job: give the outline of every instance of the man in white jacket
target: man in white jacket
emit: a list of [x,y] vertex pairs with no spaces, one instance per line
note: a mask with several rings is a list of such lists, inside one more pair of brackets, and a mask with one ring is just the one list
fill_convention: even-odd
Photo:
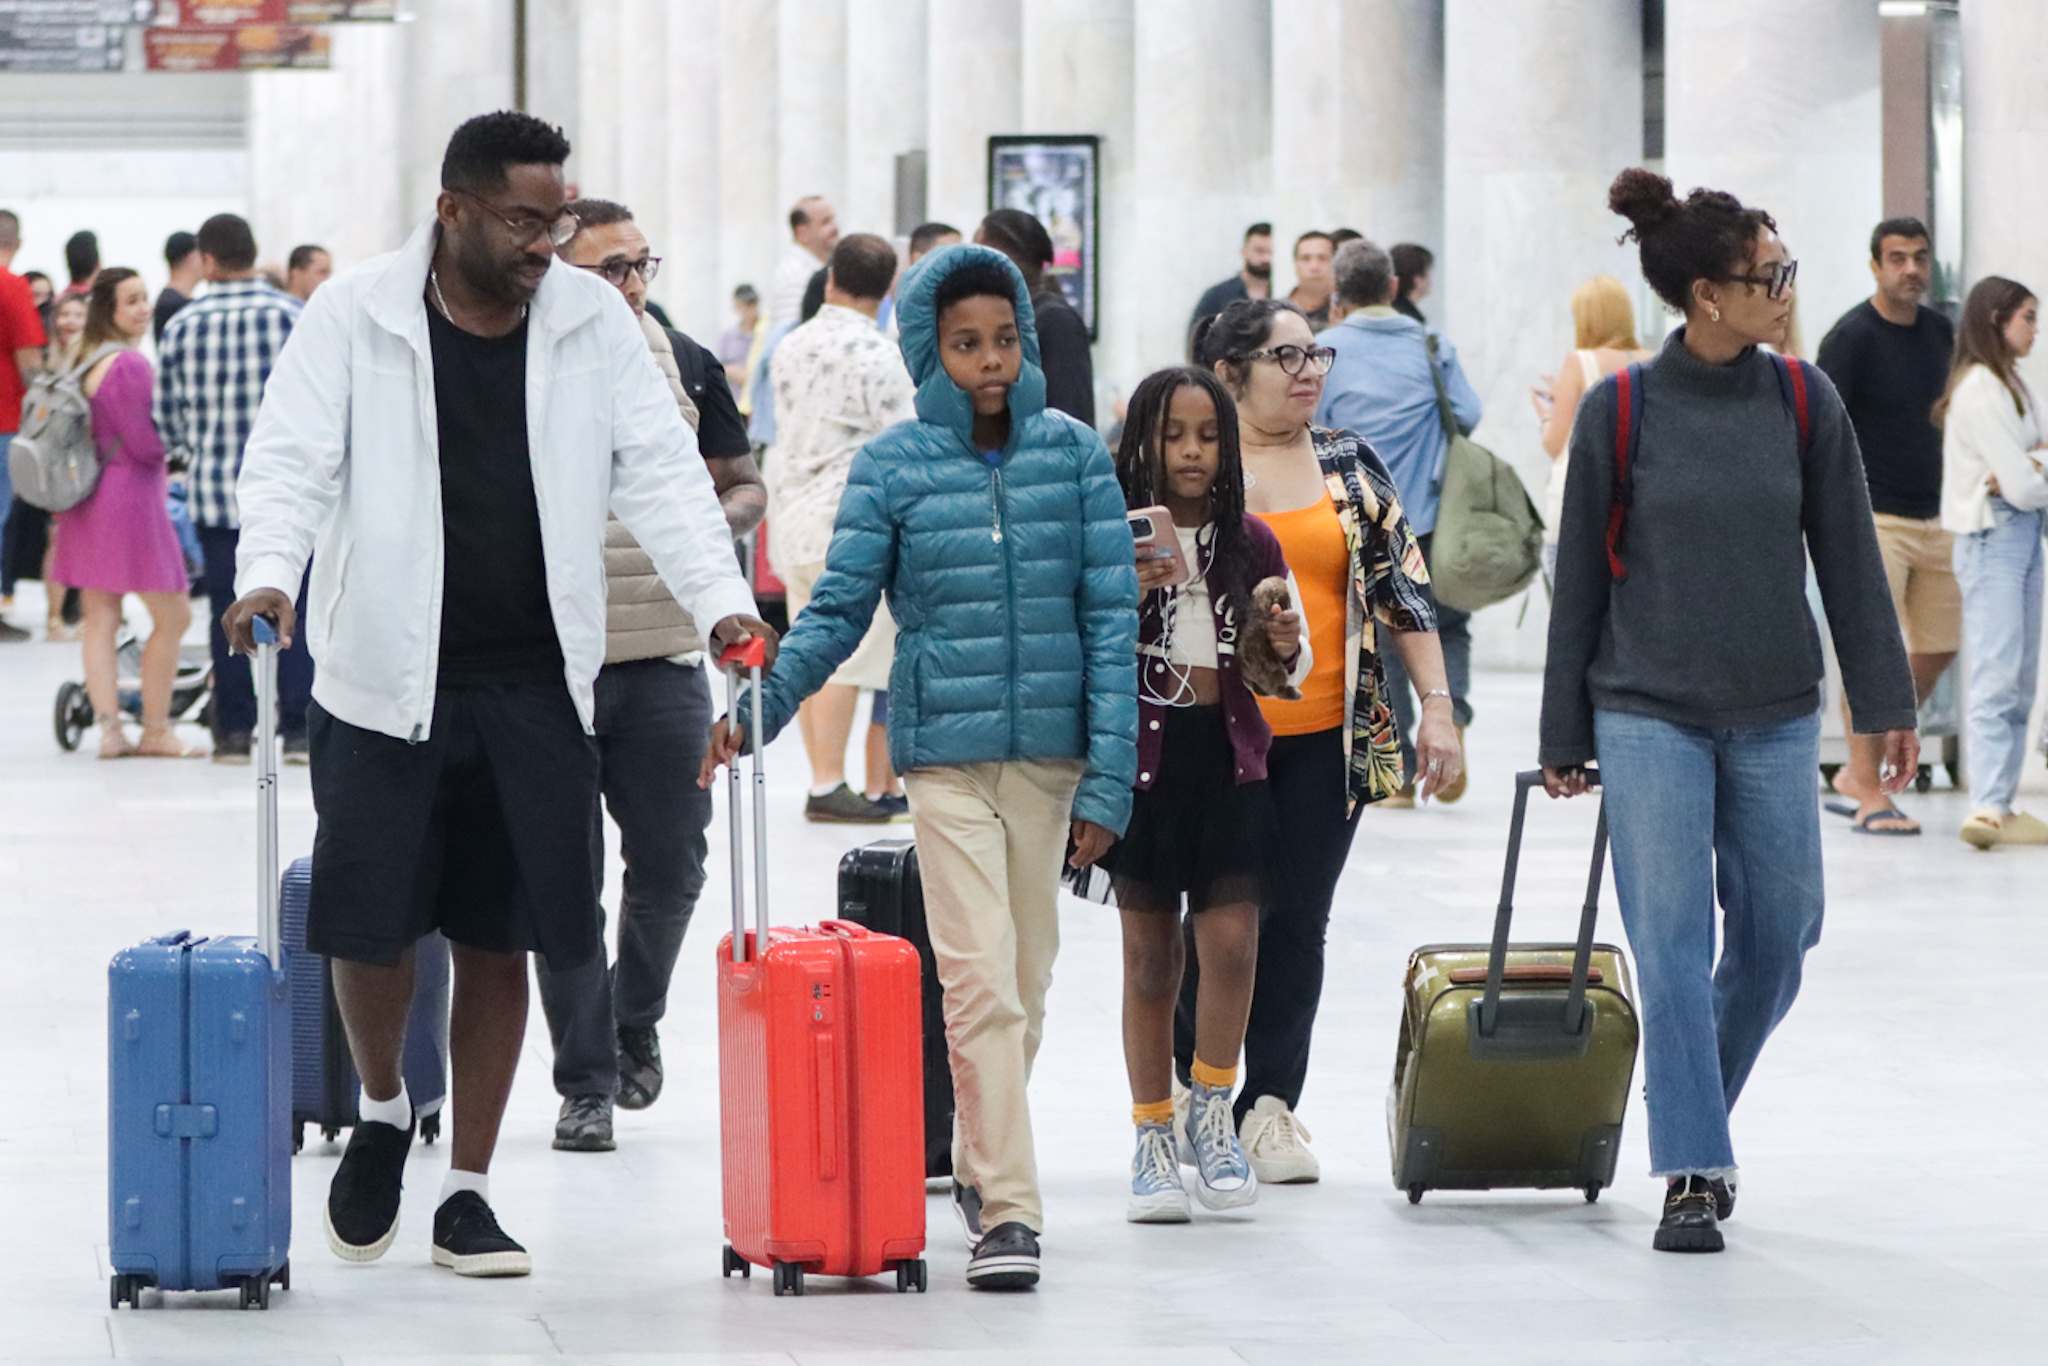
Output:
[[594,848],[599,762],[592,737],[593,683],[605,653],[606,583],[601,550],[608,509],[633,533],[678,601],[722,646],[773,633],[756,618],[708,472],[627,303],[603,279],[553,261],[577,232],[562,174],[570,146],[558,130],[520,113],[472,118],[449,141],[436,213],[401,250],[333,280],[315,295],[274,371],[237,483],[243,526],[237,593],[223,624],[236,649],[249,650],[258,614],[294,634],[291,591],[312,559],[307,634],[322,667],[308,719],[317,830],[307,946],[333,959],[335,992],[363,1089],[360,1117],[330,1190],[324,1223],[330,1248],[347,1261],[375,1260],[393,1243],[413,1114],[399,1073],[416,938],[437,928],[453,943],[455,984],[450,1040],[454,1100],[451,1166],[435,1218],[432,1260],[463,1275],[526,1275],[531,1260],[491,1213],[487,1173],[525,1030],[528,951],[562,970],[594,957],[600,945]]

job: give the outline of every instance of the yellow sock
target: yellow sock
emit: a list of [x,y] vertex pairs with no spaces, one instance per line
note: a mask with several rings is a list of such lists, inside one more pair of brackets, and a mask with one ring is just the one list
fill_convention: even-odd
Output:
[[1235,1065],[1225,1068],[1210,1066],[1198,1056],[1192,1062],[1191,1077],[1194,1082],[1212,1090],[1227,1090],[1234,1086],[1238,1070]]
[[1174,1107],[1170,1098],[1165,1100],[1145,1103],[1133,1103],[1132,1114],[1134,1123],[1140,1125],[1152,1124],[1157,1125],[1170,1124],[1174,1117]]

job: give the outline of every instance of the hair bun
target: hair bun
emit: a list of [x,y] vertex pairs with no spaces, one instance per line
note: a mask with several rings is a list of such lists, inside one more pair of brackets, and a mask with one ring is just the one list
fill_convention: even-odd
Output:
[[1629,234],[1639,241],[1678,215],[1681,208],[1670,180],[1644,168],[1636,167],[1621,171],[1610,187],[1608,202],[1610,210],[1627,218],[1633,224]]

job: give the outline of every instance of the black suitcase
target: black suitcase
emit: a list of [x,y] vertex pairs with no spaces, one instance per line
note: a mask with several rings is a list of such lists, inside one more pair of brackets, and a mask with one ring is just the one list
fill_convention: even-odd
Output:
[[849,851],[841,860],[838,884],[838,918],[909,940],[919,952],[922,971],[925,1138],[925,1170],[928,1178],[948,1178],[952,1173],[951,1152],[954,1111],[953,1082],[946,1042],[942,993],[927,925],[916,851],[912,840],[887,840]]

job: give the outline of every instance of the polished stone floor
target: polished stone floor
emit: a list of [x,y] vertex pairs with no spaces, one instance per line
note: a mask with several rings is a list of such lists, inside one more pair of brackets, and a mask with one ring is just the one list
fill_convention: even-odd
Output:
[[[1963,799],[1940,791],[1908,802],[1931,826],[1924,840],[1868,839],[1827,818],[1830,919],[1798,1007],[1766,1053],[1735,1120],[1743,1198],[1725,1256],[1681,1259],[1649,1250],[1659,1189],[1648,1177],[1640,1106],[1631,1107],[1621,1183],[1594,1207],[1570,1193],[1443,1194],[1412,1209],[1389,1182],[1384,1106],[1404,956],[1414,943],[1484,935],[1495,899],[1512,772],[1531,753],[1538,680],[1528,675],[1481,676],[1470,796],[1456,807],[1366,814],[1338,901],[1315,1065],[1301,1112],[1325,1167],[1321,1185],[1268,1190],[1251,1210],[1179,1227],[1129,1226],[1122,1215],[1129,1132],[1118,1036],[1119,946],[1110,914],[1072,901],[1033,1100],[1047,1197],[1046,1280],[1036,1294],[999,1298],[965,1290],[961,1241],[940,1200],[931,1201],[931,1294],[818,1280],[804,1299],[772,1299],[765,1279],[722,1281],[711,960],[728,884],[715,870],[663,1026],[670,1088],[651,1112],[621,1116],[616,1154],[554,1153],[547,1045],[537,1010],[493,1179],[497,1209],[536,1255],[530,1280],[464,1283],[428,1264],[426,1236],[446,1149],[416,1149],[398,1245],[376,1265],[344,1265],[323,1249],[317,1213],[336,1155],[313,1150],[298,1158],[295,1284],[266,1314],[235,1312],[232,1297],[187,1297],[113,1313],[106,1305],[104,967],[117,947],[174,927],[238,932],[255,914],[251,770],[172,762],[102,763],[55,747],[48,715],[59,682],[79,676],[75,645],[0,645],[0,1131],[0,1360],[321,1363],[746,1363],[1087,1366],[1136,1360],[1302,1366],[1392,1359],[1567,1363],[2036,1363],[2048,1357],[2048,1232],[2032,1203],[2048,1117],[2040,1001],[2048,986],[2048,849],[1973,854],[1953,838]],[[802,755],[793,736],[771,749],[777,919],[806,922],[828,911],[837,856],[872,833],[801,821]],[[1565,933],[1577,901],[1594,810],[1583,802],[1538,811],[1523,881],[1529,935]],[[282,795],[287,856],[308,848],[312,821],[305,770],[289,770]]]

